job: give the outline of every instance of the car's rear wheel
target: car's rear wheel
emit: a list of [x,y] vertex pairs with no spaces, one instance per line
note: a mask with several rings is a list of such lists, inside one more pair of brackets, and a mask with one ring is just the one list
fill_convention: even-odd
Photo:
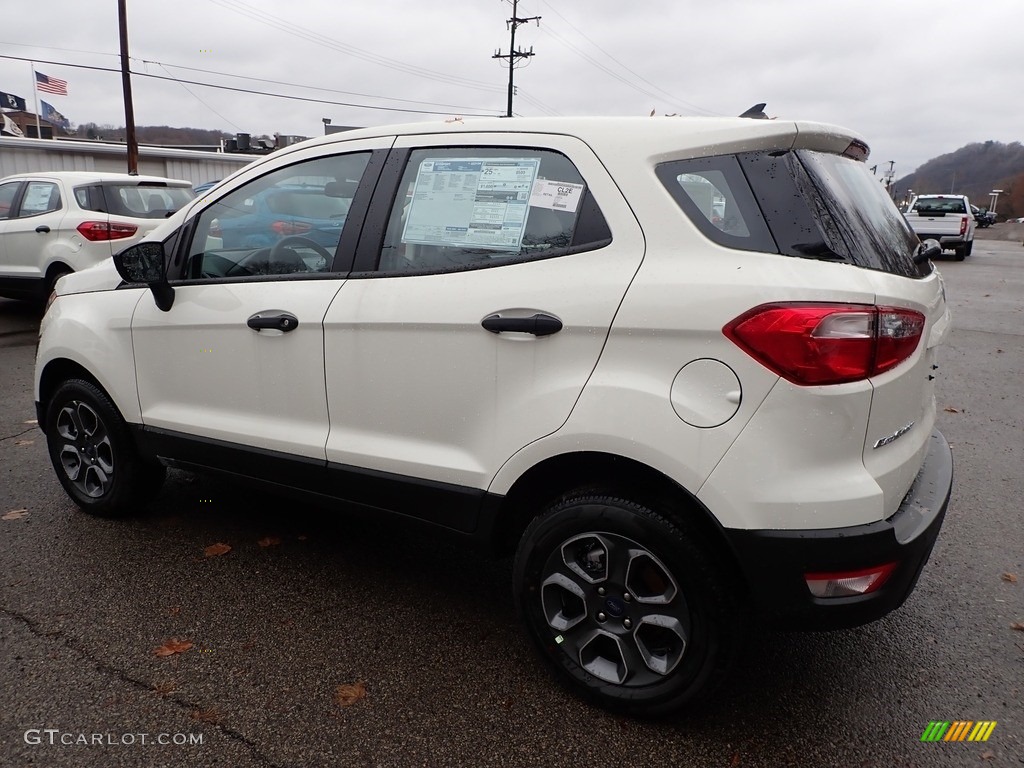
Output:
[[966,257],[967,253],[967,249],[966,245],[954,247],[955,260],[959,261],[963,261]]
[[742,619],[735,586],[702,534],[683,520],[672,520],[641,504],[608,496],[581,495],[555,504],[530,524],[521,541],[515,561],[515,599],[530,635],[563,684],[582,697],[608,709],[639,715],[663,715],[695,702],[715,688],[730,667],[742,634]]
[[164,466],[143,461],[138,454],[126,423],[106,394],[91,382],[74,378],[62,384],[50,399],[46,414],[46,434],[51,462],[64,489],[80,508],[92,514],[111,517],[120,517],[134,512],[160,488],[166,473]]
[[973,240],[967,243],[965,247],[965,256],[971,256],[973,249]]

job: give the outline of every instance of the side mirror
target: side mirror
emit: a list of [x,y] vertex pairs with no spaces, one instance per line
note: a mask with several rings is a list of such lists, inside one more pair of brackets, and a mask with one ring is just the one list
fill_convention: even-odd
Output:
[[925,239],[917,248],[914,253],[913,259],[915,264],[921,264],[941,254],[942,250],[940,243],[934,239]]
[[153,294],[157,307],[164,312],[171,310],[174,299],[174,291],[166,279],[163,243],[155,242],[143,242],[129,247],[114,256],[113,261],[120,276],[129,283],[142,283],[148,285]]

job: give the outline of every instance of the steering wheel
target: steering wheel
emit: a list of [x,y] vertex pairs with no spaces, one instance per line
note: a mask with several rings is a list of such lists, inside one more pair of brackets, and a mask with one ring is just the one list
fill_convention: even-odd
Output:
[[298,235],[285,236],[271,247],[269,258],[270,262],[280,260],[281,252],[293,245],[301,245],[309,248],[313,250],[328,262],[332,259],[332,254],[311,239]]

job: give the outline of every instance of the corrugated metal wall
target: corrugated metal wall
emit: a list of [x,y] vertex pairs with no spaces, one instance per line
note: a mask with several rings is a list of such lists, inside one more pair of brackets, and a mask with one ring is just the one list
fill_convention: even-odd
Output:
[[[123,147],[108,144],[15,138],[0,138],[0,178],[13,174],[60,170],[73,171],[126,172],[126,153]],[[139,173],[191,181],[194,185],[222,178],[255,160],[258,156],[169,149],[140,147],[139,162]]]

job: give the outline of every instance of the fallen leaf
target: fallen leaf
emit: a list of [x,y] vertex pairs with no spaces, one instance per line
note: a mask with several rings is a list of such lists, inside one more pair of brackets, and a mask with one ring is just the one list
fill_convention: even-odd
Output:
[[994,751],[990,750],[985,750],[981,755],[981,759],[985,760],[989,760],[994,759],[995,755]]
[[152,690],[159,695],[165,696],[172,692],[176,689],[176,682],[171,680],[156,683],[152,686]]
[[20,509],[16,510],[12,510],[3,515],[0,519],[7,521],[11,520],[15,520],[19,519],[28,515],[27,509]]
[[730,764],[730,768],[735,768],[740,765],[741,759],[740,754],[741,753],[737,752],[733,754]]
[[984,294],[983,297],[991,297],[991,294]]
[[1010,583],[1017,583],[1018,580],[1016,575],[1012,573],[1006,572],[1008,573],[1003,573],[1001,577],[1003,581]]
[[161,646],[154,648],[154,654],[159,657],[165,657],[185,652],[193,647],[193,643],[189,641],[183,641],[175,638],[167,641]]
[[181,606],[173,606],[168,609],[168,615],[172,617],[179,615],[181,610]]
[[357,681],[356,683],[339,685],[336,690],[335,697],[335,702],[342,707],[349,707],[365,697],[367,693],[365,685],[362,681]]
[[1010,625],[1011,630],[1021,631],[1024,632],[1024,622],[1015,622]]
[[204,549],[204,553],[207,558],[225,554],[231,551],[232,547],[223,543],[216,543],[209,546]]
[[951,413],[960,413],[960,410],[956,408],[949,406],[948,406],[944,408],[945,411]]
[[276,536],[266,536],[258,540],[259,547],[265,548],[278,545],[281,543],[281,539]]
[[1003,349],[997,348],[996,352],[999,353],[1003,353],[1004,351]]
[[26,440],[16,440],[14,444],[16,446],[23,446],[30,445],[34,444],[35,440]]
[[221,715],[218,710],[214,708],[211,708],[206,710],[194,710],[191,714],[191,718],[196,721],[214,724],[220,723]]

